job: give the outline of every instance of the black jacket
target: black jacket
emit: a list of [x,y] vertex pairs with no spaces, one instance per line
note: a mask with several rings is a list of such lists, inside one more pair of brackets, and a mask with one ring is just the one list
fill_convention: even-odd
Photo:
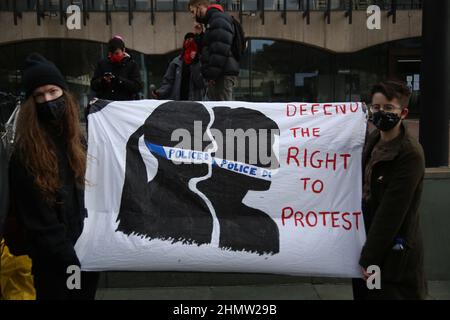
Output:
[[[94,73],[91,83],[91,88],[96,94],[97,98],[106,100],[119,101],[134,100],[138,99],[138,94],[142,89],[143,85],[141,79],[139,68],[136,62],[127,56],[119,63],[113,63],[108,59],[104,59],[99,62]],[[103,79],[104,73],[111,72],[115,77],[110,85]]]
[[83,190],[77,188],[73,172],[70,167],[66,154],[65,143],[60,139],[55,139],[56,153],[58,160],[59,172],[62,186],[57,195],[57,204],[49,204],[43,200],[42,196],[35,184],[35,179],[22,163],[17,152],[13,153],[10,164],[10,176],[11,196],[17,216],[24,229],[29,255],[32,259],[34,270],[44,268],[48,270],[66,268],[71,265],[81,265],[73,248],[82,231],[85,214]]
[[217,80],[217,79],[227,75],[232,76],[237,76],[239,73],[239,64],[232,54],[232,46],[234,34],[234,27],[231,16],[223,11],[222,7],[218,5],[213,5],[208,8],[205,19],[206,30],[203,37],[201,55],[202,71],[203,77],[207,80]]

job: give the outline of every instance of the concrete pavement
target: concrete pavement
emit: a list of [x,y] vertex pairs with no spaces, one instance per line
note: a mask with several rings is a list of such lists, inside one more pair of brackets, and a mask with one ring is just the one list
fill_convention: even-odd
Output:
[[[102,288],[98,290],[96,299],[101,300],[352,300],[352,290],[350,281],[343,283],[324,283],[320,284],[304,283],[277,285],[257,285],[235,286],[203,286],[181,287],[163,287],[141,288]],[[450,281],[429,281],[429,300],[450,300]]]

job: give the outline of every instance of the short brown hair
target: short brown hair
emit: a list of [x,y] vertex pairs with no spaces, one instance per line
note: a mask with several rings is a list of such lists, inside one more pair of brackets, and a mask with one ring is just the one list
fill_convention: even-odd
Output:
[[187,8],[188,8],[188,11],[192,5],[193,8],[194,6],[203,5],[210,5],[210,1],[208,0],[189,0]]
[[373,86],[371,92],[371,100],[373,95],[377,93],[381,93],[390,101],[396,98],[400,102],[402,109],[408,106],[411,94],[411,90],[404,82],[395,80],[386,80],[388,81],[383,81]]

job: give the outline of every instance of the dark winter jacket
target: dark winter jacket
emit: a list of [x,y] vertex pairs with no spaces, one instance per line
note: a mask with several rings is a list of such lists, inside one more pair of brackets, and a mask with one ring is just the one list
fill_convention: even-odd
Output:
[[8,160],[9,160],[7,151],[4,145],[0,139],[0,239],[2,239],[4,230],[3,231],[4,226],[4,222],[7,214],[9,198],[8,164]]
[[[421,197],[425,167],[423,150],[419,143],[409,133],[403,123],[401,136],[387,143],[385,148],[376,153],[377,159],[371,159],[373,150],[380,138],[380,133],[377,129],[369,135],[364,152],[365,171],[370,180],[368,197],[365,201],[364,215],[368,224],[368,236],[362,251],[359,263],[362,267],[366,268],[371,265],[379,265],[381,272],[381,290],[369,290],[369,298],[388,299],[418,299],[425,298],[426,292],[426,283],[423,262],[424,255],[420,223],[419,208]],[[404,250],[393,250],[397,237],[404,240]]]
[[82,231],[85,214],[83,190],[77,188],[73,172],[70,167],[66,154],[65,143],[59,138],[55,138],[56,152],[58,160],[59,172],[62,186],[58,192],[55,204],[50,204],[45,201],[34,183],[35,179],[22,163],[17,152],[13,153],[10,164],[11,200],[14,204],[16,214],[24,230],[29,255],[33,262],[33,270],[40,269],[51,270],[65,268],[71,265],[81,265],[73,248]]
[[[142,89],[143,85],[141,79],[139,68],[135,61],[128,55],[119,63],[112,63],[108,58],[100,61],[97,66],[91,81],[91,89],[96,93],[96,97],[100,99],[116,101],[134,100],[138,99],[138,94]],[[104,74],[110,72],[115,76],[110,85],[103,78]]]
[[207,80],[216,80],[224,76],[237,76],[239,73],[239,64],[232,54],[232,46],[234,34],[234,27],[231,16],[227,13],[225,13],[220,5],[211,5],[206,13],[205,20],[206,29],[203,37],[201,55],[202,71],[203,77]]
[[[163,78],[162,85],[157,91],[160,99],[175,100],[180,100],[180,94],[182,78],[182,74],[183,62],[180,56],[176,56],[171,62]],[[193,101],[199,101],[203,100],[205,84],[201,72],[199,62],[193,62],[190,66],[186,66],[190,69],[189,90],[189,96],[188,100]]]

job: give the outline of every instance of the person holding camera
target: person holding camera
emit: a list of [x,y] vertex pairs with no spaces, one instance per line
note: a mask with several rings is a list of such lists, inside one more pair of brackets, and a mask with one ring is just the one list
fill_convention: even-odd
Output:
[[125,43],[121,37],[115,35],[108,43],[108,57],[100,61],[97,66],[91,81],[91,87],[97,98],[107,100],[117,101],[138,100],[139,96],[138,94],[142,89],[143,86],[138,65],[125,50]]

